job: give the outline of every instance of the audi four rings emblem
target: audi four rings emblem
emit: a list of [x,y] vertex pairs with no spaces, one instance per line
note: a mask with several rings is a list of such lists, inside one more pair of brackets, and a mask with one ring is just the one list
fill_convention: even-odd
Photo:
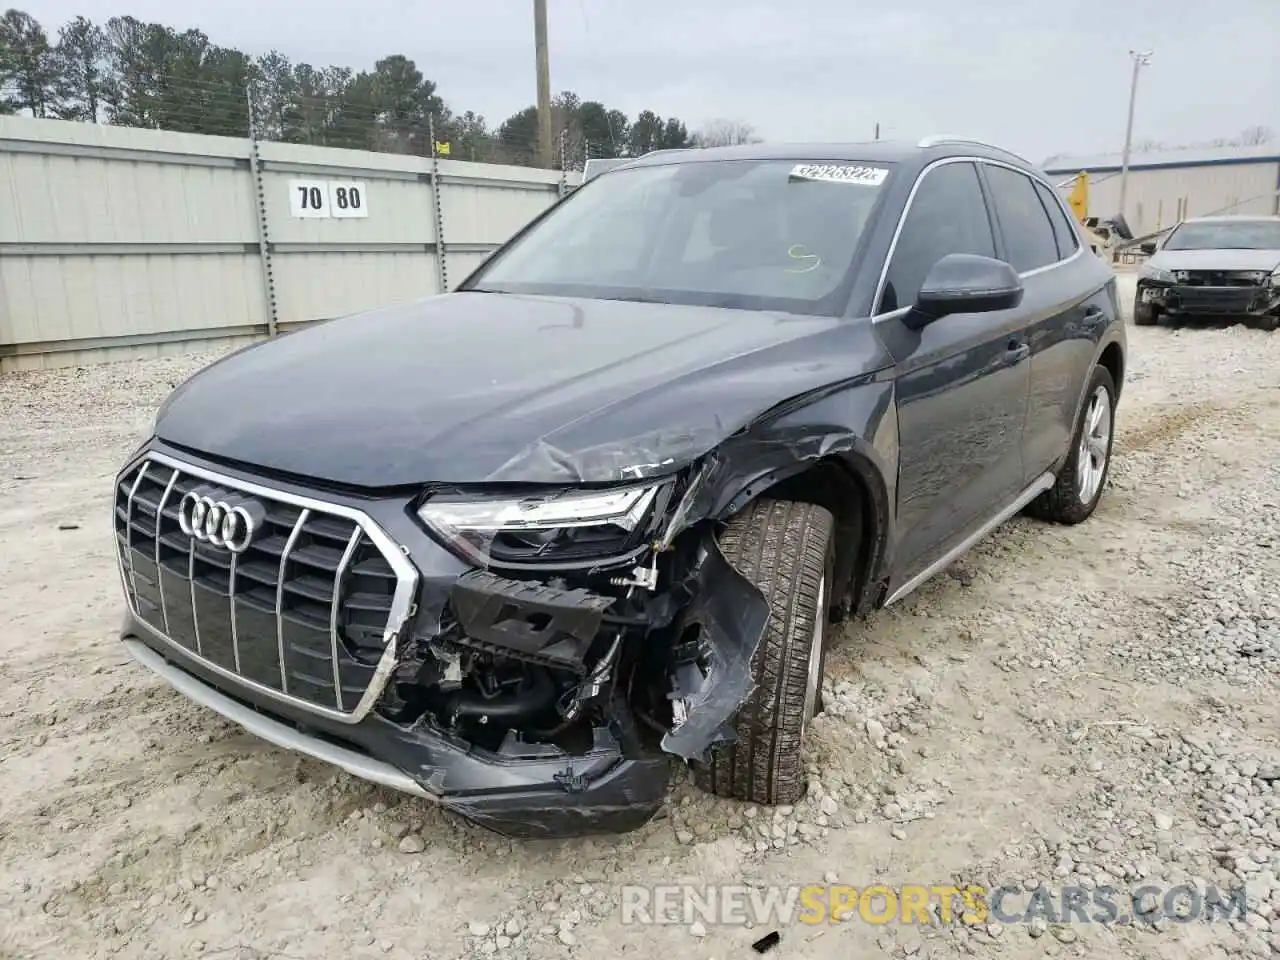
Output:
[[233,553],[240,554],[247,550],[265,517],[265,509],[256,502],[216,490],[198,489],[187,492],[181,499],[178,510],[179,525],[183,533],[197,541],[224,548]]

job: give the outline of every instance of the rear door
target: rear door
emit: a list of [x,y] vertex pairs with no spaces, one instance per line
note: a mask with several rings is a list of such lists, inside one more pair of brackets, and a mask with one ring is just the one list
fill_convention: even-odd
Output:
[[902,323],[930,268],[947,253],[996,256],[996,241],[974,162],[966,160],[936,163],[922,175],[908,206],[890,258],[876,317],[877,330],[898,365],[896,387],[900,442],[895,580],[898,586],[940,558],[1014,498],[1025,482],[1021,446],[1029,386],[1025,324],[1020,310],[949,315],[917,331]]
[[981,167],[998,228],[1001,254],[1020,274],[1025,290],[1022,307],[1027,321],[1027,338],[1031,349],[1029,395],[1023,439],[1024,479],[1028,484],[1056,465],[1069,447],[1078,401],[1089,373],[1095,342],[1107,319],[1106,295],[1092,287],[1080,240],[1056,196],[1047,185],[1012,167],[985,161]]

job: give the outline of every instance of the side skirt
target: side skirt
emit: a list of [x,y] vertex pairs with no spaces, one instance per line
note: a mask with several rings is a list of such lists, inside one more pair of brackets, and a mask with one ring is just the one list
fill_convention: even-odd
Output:
[[1056,479],[1052,472],[1046,472],[1039,477],[1009,504],[922,571],[891,592],[882,605],[887,606],[905,597],[934,576],[948,567],[988,535],[1015,515],[1039,495],[1053,486]]

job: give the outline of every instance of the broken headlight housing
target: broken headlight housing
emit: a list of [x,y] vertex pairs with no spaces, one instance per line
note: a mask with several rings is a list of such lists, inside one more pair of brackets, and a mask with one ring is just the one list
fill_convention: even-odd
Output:
[[486,566],[581,566],[603,560],[627,561],[643,550],[670,500],[670,483],[649,484],[599,490],[567,489],[518,495],[481,496],[453,493],[431,494],[418,508],[417,515],[437,536],[471,561]]
[[1139,278],[1148,280],[1156,283],[1173,284],[1176,280],[1174,273],[1167,269],[1147,264],[1143,264],[1139,269],[1138,274]]

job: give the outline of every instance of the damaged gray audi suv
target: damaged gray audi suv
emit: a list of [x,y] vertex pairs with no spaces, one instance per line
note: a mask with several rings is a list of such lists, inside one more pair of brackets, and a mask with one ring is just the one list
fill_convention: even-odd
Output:
[[114,526],[128,611],[121,636],[132,655],[183,694],[275,744],[437,803],[508,837],[564,836],[635,829],[661,807],[672,764],[688,764],[699,785],[725,798],[788,805],[805,794],[804,758],[834,623],[898,601],[1019,511],[1066,524],[1089,518],[1104,490],[1127,349],[1112,270],[1088,250],[1061,200],[1034,167],[1007,151],[972,140],[936,137],[915,143],[661,151],[621,164],[580,187],[507,241],[454,292],[327,322],[233,353],[194,375],[162,402],[152,432],[116,478]]

